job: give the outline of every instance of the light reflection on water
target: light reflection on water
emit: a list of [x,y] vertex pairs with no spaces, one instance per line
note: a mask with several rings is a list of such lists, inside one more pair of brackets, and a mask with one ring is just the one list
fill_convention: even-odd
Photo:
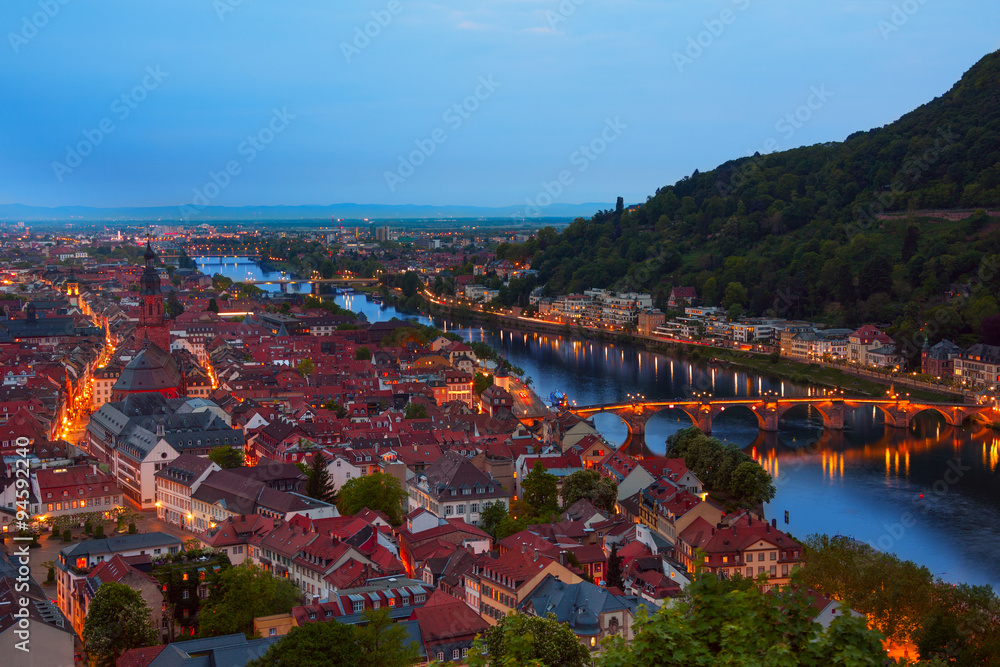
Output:
[[[1000,563],[995,557],[996,537],[1000,530],[1000,433],[977,426],[951,427],[937,414],[923,413],[905,431],[886,426],[877,410],[856,410],[845,418],[845,431],[824,431],[819,413],[802,405],[783,415],[777,433],[760,432],[754,415],[747,409],[730,409],[715,418],[712,436],[741,446],[774,476],[778,495],[766,508],[768,516],[777,518],[781,527],[800,539],[812,533],[849,535],[927,566],[936,575],[953,582],[1000,585]],[[579,405],[618,402],[630,393],[639,393],[651,400],[680,399],[695,391],[710,391],[717,397],[758,396],[770,391],[783,396],[806,396],[823,390],[748,372],[590,341],[567,341],[550,334],[468,327],[456,322],[436,321],[436,325],[470,340],[482,340],[501,350],[512,363],[524,369],[541,397],[564,392]],[[646,429],[646,443],[654,453],[663,453],[667,436],[692,424],[686,413],[666,410],[651,418]],[[363,295],[338,295],[335,302],[351,310],[364,312],[369,321],[386,321],[394,317],[410,317],[366,300]],[[628,432],[617,415],[595,415],[594,424],[613,445],[624,442]],[[789,525],[783,525],[784,511],[789,511]]]

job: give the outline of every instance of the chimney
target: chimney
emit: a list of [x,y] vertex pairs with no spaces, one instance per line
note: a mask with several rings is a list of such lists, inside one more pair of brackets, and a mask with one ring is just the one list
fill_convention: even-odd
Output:
[[766,531],[767,534],[770,534],[771,528],[771,526],[765,523]]
[[319,602],[319,596],[315,595],[312,598],[312,603],[313,605],[317,605]]
[[539,557],[539,551],[538,549],[534,549],[534,552],[533,561],[537,561]]
[[165,437],[165,428],[163,422],[158,422],[156,428],[156,437]]
[[521,552],[522,554],[526,552],[527,547],[526,544],[521,543]]
[[568,555],[566,551],[559,551],[558,561],[561,565],[565,567],[568,562]]
[[96,463],[92,463],[91,465],[92,467],[92,471],[93,475],[97,476],[97,465]]
[[775,528],[776,528],[776,518],[772,518],[771,522],[771,526]]

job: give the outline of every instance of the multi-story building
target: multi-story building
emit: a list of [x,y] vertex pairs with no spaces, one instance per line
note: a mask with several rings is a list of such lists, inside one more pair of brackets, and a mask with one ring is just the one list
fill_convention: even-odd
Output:
[[208,458],[189,454],[181,454],[166,467],[155,473],[155,505],[158,518],[171,524],[194,530],[193,519],[193,506],[192,495],[204,479],[212,472],[221,470],[220,466]]
[[39,496],[39,512],[52,517],[90,512],[104,512],[108,517],[113,509],[121,507],[123,493],[111,477],[98,469],[96,465],[81,465],[61,468],[40,469],[36,471]]
[[464,586],[475,590],[475,594],[466,593],[466,600],[478,598],[480,615],[492,625],[499,622],[504,616],[517,609],[538,584],[550,575],[567,584],[575,584],[584,580],[567,567],[568,553],[562,552],[556,558],[548,554],[522,546],[522,548],[508,550],[496,559],[483,553],[473,564],[471,570],[464,574]]
[[948,340],[943,340],[931,346],[925,341],[921,355],[921,373],[939,378],[950,378],[954,376],[954,359],[963,352],[961,347]]
[[446,519],[459,518],[473,525],[478,525],[481,511],[486,504],[501,502],[505,507],[509,505],[510,494],[495,480],[475,467],[472,462],[454,451],[445,453],[422,472],[414,476],[406,482],[409,498],[409,510],[425,508]]
[[557,621],[568,626],[587,649],[593,653],[600,651],[602,640],[606,637],[619,636],[628,641],[634,638],[633,624],[637,609],[643,602],[640,598],[630,595],[617,595],[600,586],[585,581],[569,584],[549,574],[535,589],[528,594],[519,606],[520,610],[529,615],[545,618],[552,613]]
[[873,325],[868,324],[861,327],[849,335],[849,360],[865,367],[873,364],[868,358],[868,352],[874,349],[894,345],[893,339]]
[[954,376],[956,380],[975,387],[987,387],[994,388],[1000,385],[1000,346],[985,345],[980,343],[972,346],[954,357]]
[[679,534],[675,554],[689,572],[693,572],[699,549],[704,555],[700,565],[705,571],[714,573],[722,577],[731,577],[740,574],[748,578],[764,575],[767,581],[765,589],[775,585],[789,584],[791,575],[802,560],[803,546],[775,527],[776,522],[769,523],[752,518],[749,514],[743,514],[729,525],[721,527],[699,518]]
[[87,428],[88,443],[91,454],[109,465],[111,474],[131,504],[143,510],[152,510],[155,506],[155,473],[165,468],[183,452],[206,457],[213,448],[229,446],[242,449],[244,445],[243,432],[230,427],[223,410],[206,399],[167,398],[156,391],[129,395],[123,401],[106,403],[92,416]]
[[77,593],[78,585],[86,579],[95,567],[117,555],[127,559],[134,556],[147,556],[151,558],[162,555],[179,553],[183,546],[180,538],[160,532],[119,535],[111,538],[88,540],[64,547],[60,552],[56,560],[57,576],[57,605],[69,619],[86,616],[78,608],[84,603]]
[[640,335],[652,335],[659,326],[663,325],[666,321],[666,315],[658,309],[644,309],[637,314],[637,330]]

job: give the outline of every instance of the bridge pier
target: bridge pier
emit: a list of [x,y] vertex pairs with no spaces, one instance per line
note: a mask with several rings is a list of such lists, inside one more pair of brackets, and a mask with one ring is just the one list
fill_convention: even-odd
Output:
[[311,287],[311,291],[312,295],[317,296],[321,295],[320,288],[320,283],[316,282],[312,282]]
[[280,291],[283,293],[287,293],[288,289],[288,283],[284,281],[280,283]]
[[844,429],[845,408],[842,401],[834,401],[831,406],[825,408],[820,412],[823,416],[823,424],[825,429],[840,430]]
[[696,424],[700,430],[707,435],[711,435],[713,423],[711,412],[711,408],[709,404],[703,404],[699,410],[696,417]]

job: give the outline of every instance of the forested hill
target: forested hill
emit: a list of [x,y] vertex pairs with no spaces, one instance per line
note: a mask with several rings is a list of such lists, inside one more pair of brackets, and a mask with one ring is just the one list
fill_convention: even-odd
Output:
[[[985,256],[1000,253],[999,220],[979,213],[957,223],[928,216],[922,211],[948,209],[988,209],[1000,207],[1000,51],[983,58],[947,93],[884,127],[853,134],[845,140],[734,160],[661,189],[640,206],[597,213],[591,220],[578,219],[560,234],[548,229],[524,246],[501,246],[498,253],[518,259],[531,256],[550,295],[600,286],[653,292],[663,304],[671,286],[695,286],[704,303],[737,306],[749,315],[773,312],[786,317],[812,317],[848,327],[863,321],[894,322],[897,327],[919,327],[927,309],[942,304],[951,283],[973,283]],[[997,312],[998,282],[990,290],[974,290],[972,297],[954,306],[960,311],[943,334],[974,338],[981,318]],[[885,212],[901,214],[889,220],[879,217]]]

